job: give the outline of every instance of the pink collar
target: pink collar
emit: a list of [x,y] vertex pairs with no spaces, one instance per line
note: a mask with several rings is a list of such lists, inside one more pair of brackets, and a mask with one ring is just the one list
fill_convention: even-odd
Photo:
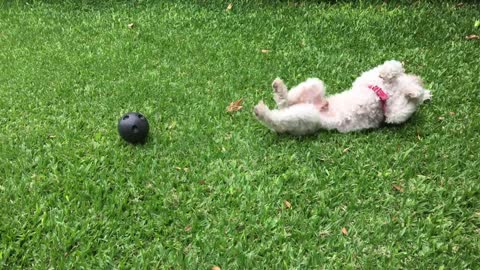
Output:
[[376,85],[368,85],[368,88],[374,91],[375,93],[379,98],[381,102],[383,111],[385,114],[386,110],[386,101],[387,101],[389,97],[387,93],[383,91],[383,89]]

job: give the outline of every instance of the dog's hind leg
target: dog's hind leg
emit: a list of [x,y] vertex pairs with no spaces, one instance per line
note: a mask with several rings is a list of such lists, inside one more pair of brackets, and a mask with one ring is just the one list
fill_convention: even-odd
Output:
[[323,81],[317,78],[310,78],[295,87],[291,89],[288,93],[288,102],[289,106],[302,103],[318,104],[322,103],[325,99],[325,87]]
[[317,108],[312,104],[301,104],[295,105],[279,110],[270,110],[262,101],[255,107],[254,111],[257,119],[270,129],[280,133],[287,133],[295,135],[304,135],[313,133],[322,127],[320,114]]
[[277,105],[277,109],[281,109],[285,108],[289,106],[288,101],[288,91],[287,87],[284,83],[280,78],[277,78],[273,81],[272,86],[274,93],[274,99]]
[[325,88],[324,83],[320,79],[314,78],[310,78],[293,88],[289,92],[284,82],[279,78],[277,78],[273,81],[272,86],[274,93],[274,99],[277,105],[277,109],[283,109],[296,104],[306,103],[315,104],[320,104],[324,103],[325,97]]

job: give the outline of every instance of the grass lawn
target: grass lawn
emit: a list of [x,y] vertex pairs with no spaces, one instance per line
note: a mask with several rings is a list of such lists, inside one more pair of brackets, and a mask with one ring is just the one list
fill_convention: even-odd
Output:
[[[464,4],[415,2],[399,4],[307,1],[303,2],[234,1],[231,10],[225,11],[229,2],[211,1],[116,1],[110,4],[73,1],[34,1],[20,4],[7,0],[0,5],[0,268],[9,269],[132,269],[210,269],[215,265],[225,269],[401,269],[480,269],[480,137],[480,40],[466,40],[466,36],[480,33],[473,23],[480,18],[480,5],[466,0]],[[262,98],[272,107],[271,80],[280,75],[290,87],[310,77],[321,77],[331,94],[347,88],[360,73],[389,59],[403,60],[408,71],[422,76],[435,97],[403,125],[356,133],[323,132],[307,137],[280,136],[264,128],[252,115],[253,106]],[[144,146],[131,146],[120,140],[116,128],[118,117],[129,111],[141,111],[150,121],[150,138]],[[233,114],[226,112],[227,105],[243,97],[245,108]]]

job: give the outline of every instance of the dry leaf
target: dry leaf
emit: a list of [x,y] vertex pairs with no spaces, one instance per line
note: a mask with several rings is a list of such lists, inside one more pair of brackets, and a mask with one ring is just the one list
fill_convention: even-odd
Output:
[[453,112],[448,113],[452,116],[453,116],[457,113]]
[[348,232],[346,228],[344,226],[341,230],[342,234],[344,235],[348,235]]
[[49,135],[48,138],[53,139],[57,137],[56,135]]
[[465,37],[467,40],[473,40],[480,39],[480,36],[473,34],[471,35],[469,35]]
[[441,121],[445,119],[445,118],[441,116],[442,117],[438,117],[438,120],[442,120]]
[[347,153],[350,149],[351,148],[345,148],[343,151],[343,153]]
[[463,4],[465,3],[461,2],[457,4],[456,3],[456,7],[462,7],[465,5]]
[[394,184],[393,187],[396,191],[400,192],[404,192],[404,188],[402,186]]
[[267,53],[271,52],[269,51],[271,50],[263,49],[262,48],[261,52],[266,54]]
[[184,229],[185,232],[190,232],[192,229],[192,227],[190,226],[186,226]]
[[226,9],[226,11],[228,11],[232,10],[233,6],[233,4],[231,3],[229,3]]
[[205,185],[206,184],[205,180],[200,180],[198,183],[201,185]]
[[213,266],[211,270],[220,270],[222,269],[218,266]]
[[292,207],[290,202],[286,200],[285,199],[284,204],[287,209],[290,209]]
[[238,100],[230,103],[231,104],[227,107],[227,111],[230,112],[235,112],[240,110],[244,107],[242,105],[243,101],[243,98],[242,98]]
[[132,29],[135,25],[132,23],[131,23],[127,25],[129,29]]

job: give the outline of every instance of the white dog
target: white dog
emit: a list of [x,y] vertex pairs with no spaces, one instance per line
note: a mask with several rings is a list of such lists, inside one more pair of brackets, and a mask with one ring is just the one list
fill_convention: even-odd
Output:
[[341,132],[347,132],[379,127],[383,123],[398,124],[406,121],[424,101],[431,98],[430,91],[424,89],[420,78],[414,75],[406,74],[400,62],[391,60],[364,73],[354,81],[352,88],[341,93],[325,97],[325,90],[324,83],[316,78],[309,79],[288,91],[282,80],[278,78],[273,81],[274,98],[278,108],[272,111],[261,101],[254,108],[255,116],[267,127],[279,133],[289,133],[295,135],[304,135],[313,133],[321,129],[331,130],[335,129]]

